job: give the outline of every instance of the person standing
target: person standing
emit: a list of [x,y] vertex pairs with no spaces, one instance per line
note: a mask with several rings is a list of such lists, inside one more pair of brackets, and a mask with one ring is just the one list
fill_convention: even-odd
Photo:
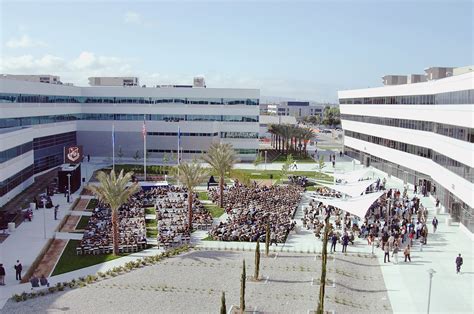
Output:
[[407,262],[407,258],[411,263],[411,258],[410,253],[411,255],[410,249],[410,245],[407,245],[407,246],[404,251],[405,261],[406,262]]
[[456,273],[459,274],[461,270],[461,267],[463,263],[463,257],[462,259],[461,254],[459,254],[455,261],[456,265]]
[[335,233],[331,236],[331,242],[330,253],[335,252],[336,252],[336,246],[338,238],[337,237]]
[[90,162],[90,154],[88,154],[87,157],[87,162]]
[[54,220],[57,220],[57,216],[59,208],[59,205],[56,205],[54,208]]
[[390,261],[390,249],[388,244],[387,243],[384,247],[384,253],[385,251],[384,258],[384,263],[388,262],[387,261],[387,258],[389,263]]
[[5,285],[5,274],[6,276],[5,267],[4,269],[3,264],[0,264],[0,285]]
[[342,251],[343,253],[347,253],[347,248],[349,240],[349,237],[346,232],[342,238]]
[[392,256],[393,257],[395,258],[395,264],[398,264],[398,255],[399,249],[398,244],[395,244],[393,249]]
[[16,280],[20,280],[20,281],[22,280],[21,276],[22,270],[22,265],[18,259],[17,262],[14,267],[15,269],[16,276]]
[[433,233],[435,233],[437,229],[438,224],[438,220],[437,220],[436,216],[435,216],[432,221],[433,229]]

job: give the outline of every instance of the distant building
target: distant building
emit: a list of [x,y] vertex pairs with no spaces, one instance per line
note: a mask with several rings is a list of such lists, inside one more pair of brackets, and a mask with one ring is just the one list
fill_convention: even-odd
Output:
[[314,104],[310,102],[306,101],[284,101],[279,103],[273,104],[269,104],[267,107],[267,113],[282,116],[294,116],[297,120],[301,120],[307,116],[318,115],[322,117],[324,110],[325,105],[318,104]]
[[1,77],[7,79],[23,81],[39,83],[58,84],[62,84],[59,76],[49,75],[20,75],[2,74]]
[[92,86],[137,86],[139,85],[139,81],[138,77],[90,77],[88,78],[89,82],[89,85]]

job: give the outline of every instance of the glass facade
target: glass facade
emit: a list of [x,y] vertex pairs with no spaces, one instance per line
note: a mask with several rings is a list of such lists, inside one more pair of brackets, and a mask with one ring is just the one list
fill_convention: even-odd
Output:
[[26,168],[18,172],[12,176],[3,181],[0,182],[0,197],[4,196],[6,194],[25,181],[32,177],[34,173],[34,167],[35,166],[31,165]]
[[64,149],[66,146],[75,145],[76,143],[76,132],[69,132],[49,136],[36,138],[33,140],[34,158],[34,172],[35,174],[49,169],[57,166],[63,164],[64,160]]
[[431,159],[435,162],[452,172],[471,182],[474,182],[474,173],[472,168],[449,157],[439,153],[431,149],[414,145],[404,143],[374,136],[356,132],[345,130],[344,132],[345,136],[355,138],[367,142],[372,143],[394,149],[422,157]]
[[[178,151],[174,149],[147,149],[148,154],[149,153],[173,153],[177,154]],[[257,149],[233,149],[235,150],[237,154],[257,154]],[[201,150],[181,150],[182,153],[199,154],[203,154],[207,151]]]
[[256,132],[221,132],[221,138],[244,139],[257,139],[258,137],[258,133]]
[[[219,133],[218,132],[212,133],[199,133],[185,132],[181,132],[180,135],[182,137],[215,137],[219,135]],[[175,132],[147,132],[147,135],[154,136],[170,136],[177,137],[179,133]]]
[[474,104],[474,89],[467,90],[427,95],[415,95],[401,96],[379,97],[351,98],[343,98],[339,99],[340,104],[396,104],[419,105],[452,104]]
[[429,176],[411,169],[391,162],[386,160],[360,151],[351,147],[345,146],[344,149],[344,153],[352,158],[359,160],[363,163],[367,162],[363,159],[367,158],[370,165],[402,180],[409,183],[414,184],[422,180],[426,180],[431,181],[431,189],[430,193],[435,197],[439,199],[441,204],[445,207],[454,219],[461,222],[466,228],[472,232],[474,232],[474,210],[444,187],[439,182],[433,181]]
[[11,148],[4,151],[0,151],[0,163],[2,163],[21,155],[26,153],[32,150],[33,146],[32,142],[28,142]]
[[141,121],[145,120],[154,121],[177,122],[182,121],[205,121],[228,122],[259,122],[259,116],[225,115],[173,115],[151,114],[113,114],[79,113],[77,114],[67,114],[43,116],[36,116],[17,118],[6,118],[0,119],[0,128],[6,128],[26,126],[70,121],[85,120],[95,120],[136,121]]
[[341,119],[344,120],[361,122],[388,126],[432,132],[456,139],[474,143],[474,128],[463,127],[447,124],[426,121],[402,119],[355,115],[349,114],[341,114]]
[[120,103],[143,104],[161,104],[174,103],[187,104],[210,105],[240,105],[259,106],[259,99],[238,99],[216,98],[173,98],[151,97],[100,97],[78,96],[62,96],[44,95],[22,94],[14,94],[0,93],[0,103],[80,103]]

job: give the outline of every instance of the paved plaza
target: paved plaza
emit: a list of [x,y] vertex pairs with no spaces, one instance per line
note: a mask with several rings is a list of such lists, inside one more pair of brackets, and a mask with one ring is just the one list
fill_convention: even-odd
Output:
[[[6,300],[14,294],[29,290],[29,284],[17,284],[14,280],[13,265],[17,258],[21,259],[26,270],[44,245],[42,210],[38,210],[33,222],[25,222],[0,245],[1,260],[7,268],[6,286],[0,287],[0,308],[6,303],[1,312],[9,313],[70,311],[75,312],[111,312],[112,304],[114,311],[171,312],[214,312],[218,311],[221,290],[226,292],[228,306],[237,303],[242,258],[246,258],[249,276],[253,273],[253,243],[202,241],[207,232],[201,231],[193,233],[192,240],[198,251],[164,261],[157,265],[148,267],[83,288],[47,296],[19,303]],[[328,279],[335,281],[335,288],[328,288],[328,308],[340,313],[364,312],[369,313],[393,312],[398,313],[424,313],[427,308],[429,280],[427,269],[436,270],[432,284],[431,313],[474,313],[473,302],[474,265],[473,260],[473,241],[456,223],[446,224],[447,214],[440,214],[437,234],[433,234],[431,226],[427,244],[420,252],[418,245],[412,249],[412,263],[383,264],[383,251],[375,249],[375,258],[366,258],[373,249],[360,239],[348,247],[349,256],[345,256],[338,252],[334,261],[330,259]],[[264,283],[248,283],[248,307],[256,307],[257,311],[305,313],[316,305],[317,288],[314,284],[314,278],[318,278],[320,271],[317,255],[321,249],[321,240],[315,238],[311,232],[303,228],[300,221],[302,208],[309,202],[309,193],[303,199],[295,218],[297,222],[297,233],[291,232],[285,244],[272,247],[271,252],[276,259],[262,258],[262,275],[270,278]],[[140,257],[158,253],[156,248],[108,262],[49,278],[52,284],[103,271]],[[349,171],[361,166],[346,158],[336,164],[336,171]],[[46,211],[46,235],[51,237],[57,224]],[[433,198],[426,197],[420,200],[429,210],[428,222],[435,214]],[[463,253],[464,263],[461,275],[456,275],[454,260],[458,253]],[[395,178],[388,178],[387,187],[402,188],[402,182]],[[315,164],[298,164],[299,170],[316,170]],[[104,165],[103,161],[96,161],[88,166],[89,172]],[[58,194],[53,202],[61,204],[61,208],[66,208],[66,203],[61,203],[62,196]],[[252,164],[239,164],[236,168],[255,169]],[[282,164],[268,164],[266,169],[280,169]],[[333,172],[332,165],[325,168],[328,173]],[[375,169],[373,175],[378,176],[383,174]],[[259,165],[257,170],[263,170],[264,165]],[[60,214],[60,218],[66,213],[65,209]]]

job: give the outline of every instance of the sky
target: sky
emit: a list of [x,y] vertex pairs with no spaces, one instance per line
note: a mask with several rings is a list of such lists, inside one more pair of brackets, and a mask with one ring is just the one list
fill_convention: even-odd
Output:
[[324,102],[336,102],[338,90],[380,86],[382,75],[421,73],[428,66],[464,66],[473,64],[473,2],[469,0],[418,0],[274,1],[106,1],[16,1],[0,0],[1,19],[0,42],[0,73],[17,74],[47,74],[60,75],[62,81],[86,86],[88,76],[139,76],[141,84],[192,84],[192,77],[199,75],[205,76],[207,87],[228,87],[259,88],[263,96],[270,96]]

